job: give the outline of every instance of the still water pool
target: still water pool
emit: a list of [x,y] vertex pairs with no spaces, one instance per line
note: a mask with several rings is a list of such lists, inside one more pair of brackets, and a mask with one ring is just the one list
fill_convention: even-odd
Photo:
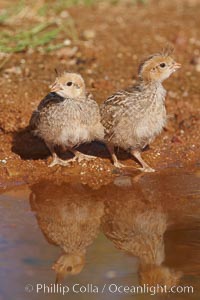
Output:
[[[0,195],[0,222],[1,226],[0,245],[0,300],[65,299],[122,299],[129,300],[152,299],[156,286],[160,292],[155,295],[153,299],[200,299],[200,169],[193,172],[179,170],[169,170],[162,173],[148,174],[139,178],[129,175],[116,177],[112,182],[100,185],[95,189],[78,181],[69,183],[63,182],[42,181],[33,185],[22,186],[5,192]],[[142,284],[145,289],[143,294],[139,288]],[[169,293],[161,293],[163,287]]]

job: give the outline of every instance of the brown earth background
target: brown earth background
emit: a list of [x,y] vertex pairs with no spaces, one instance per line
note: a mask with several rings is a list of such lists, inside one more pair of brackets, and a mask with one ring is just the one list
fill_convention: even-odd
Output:
[[[191,170],[200,164],[199,152],[200,146],[200,104],[199,100],[200,88],[200,38],[199,34],[200,22],[200,1],[195,0],[155,1],[120,1],[114,4],[109,1],[97,2],[87,5],[65,5],[59,10],[54,10],[59,1],[36,1],[34,5],[27,1],[24,11],[14,14],[4,22],[0,22],[1,31],[6,31],[15,35],[20,28],[27,28],[34,24],[41,24],[48,21],[51,26],[64,26],[56,38],[52,40],[48,51],[42,46],[32,48],[28,46],[19,52],[5,51],[0,52],[0,88],[1,92],[0,105],[0,188],[4,189],[27,182],[31,183],[46,178],[58,181],[62,178],[68,181],[80,176],[83,182],[96,186],[100,182],[108,180],[117,174],[111,163],[107,152],[104,146],[96,143],[82,147],[85,153],[99,155],[98,159],[88,164],[79,165],[75,163],[70,167],[59,167],[49,168],[48,163],[51,159],[48,151],[43,142],[32,136],[26,128],[32,112],[37,106],[40,101],[49,91],[49,86],[55,79],[54,69],[78,72],[84,77],[89,91],[93,93],[98,103],[102,103],[110,94],[117,90],[135,83],[137,78],[137,68],[140,60],[152,53],[160,51],[168,43],[173,44],[175,48],[174,56],[183,67],[163,84],[168,92],[166,103],[169,118],[167,127],[143,155],[144,159],[158,171],[163,172],[168,168],[187,168]],[[138,164],[125,153],[119,153],[120,159],[125,159],[125,164],[137,168]],[[1,1],[0,5],[1,13],[15,5],[17,1]],[[40,16],[36,13],[41,6],[49,4],[49,8],[45,15]],[[59,42],[59,47],[55,46],[55,42]]]

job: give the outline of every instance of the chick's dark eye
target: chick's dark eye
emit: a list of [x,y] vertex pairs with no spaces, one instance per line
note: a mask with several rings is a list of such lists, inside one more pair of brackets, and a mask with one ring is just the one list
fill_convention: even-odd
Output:
[[72,84],[72,82],[67,82],[67,86],[71,86]]
[[165,63],[161,63],[160,66],[162,68],[163,68],[167,65]]

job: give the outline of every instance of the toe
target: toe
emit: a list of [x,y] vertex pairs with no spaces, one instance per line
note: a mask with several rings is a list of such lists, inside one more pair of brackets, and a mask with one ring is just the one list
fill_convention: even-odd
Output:
[[142,167],[144,168],[139,168],[139,170],[141,170],[143,172],[150,173],[155,172],[155,169],[154,169],[150,167]]
[[115,162],[117,163],[114,163],[114,166],[117,168],[125,168],[126,166],[119,162]]
[[53,160],[48,166],[49,167],[54,167],[56,165],[65,166],[69,166],[70,164],[73,160],[67,160],[67,161],[60,159],[55,159],[57,160]]
[[53,167],[59,163],[57,161],[53,161],[47,166],[51,168],[52,167]]
[[88,160],[87,161],[96,159],[96,157],[94,156],[86,155],[82,154],[78,156],[78,162],[80,162],[84,160]]

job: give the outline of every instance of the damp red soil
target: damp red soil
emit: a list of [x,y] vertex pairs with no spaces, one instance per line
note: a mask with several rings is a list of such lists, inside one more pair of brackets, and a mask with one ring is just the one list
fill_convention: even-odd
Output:
[[[108,181],[118,173],[111,164],[108,153],[103,145],[96,143],[82,147],[84,152],[98,156],[98,160],[82,165],[74,164],[70,167],[59,167],[49,168],[48,164],[51,159],[43,142],[31,135],[27,128],[31,114],[41,100],[49,90],[49,86],[55,78],[54,69],[75,71],[81,73],[86,81],[88,89],[94,94],[98,103],[102,103],[112,92],[135,83],[137,76],[137,68],[141,59],[150,54],[158,51],[168,43],[174,44],[176,60],[182,64],[182,68],[163,84],[168,92],[166,104],[169,117],[167,128],[143,154],[144,159],[154,168],[162,173],[165,168],[183,168],[196,169],[200,162],[199,154],[200,144],[200,106],[199,102],[200,86],[200,41],[198,36],[200,7],[200,1],[150,1],[144,5],[130,5],[126,4],[110,5],[106,4],[102,5],[68,9],[74,20],[79,39],[68,47],[48,53],[28,52],[13,54],[1,69],[0,86],[1,91],[0,112],[0,188],[5,188],[16,184],[31,183],[45,179],[52,180],[58,180],[64,177],[68,181],[72,181],[78,177],[95,188],[104,181]],[[133,170],[128,172],[137,172],[138,164],[125,153],[118,153],[120,157],[128,167],[133,166]]]

